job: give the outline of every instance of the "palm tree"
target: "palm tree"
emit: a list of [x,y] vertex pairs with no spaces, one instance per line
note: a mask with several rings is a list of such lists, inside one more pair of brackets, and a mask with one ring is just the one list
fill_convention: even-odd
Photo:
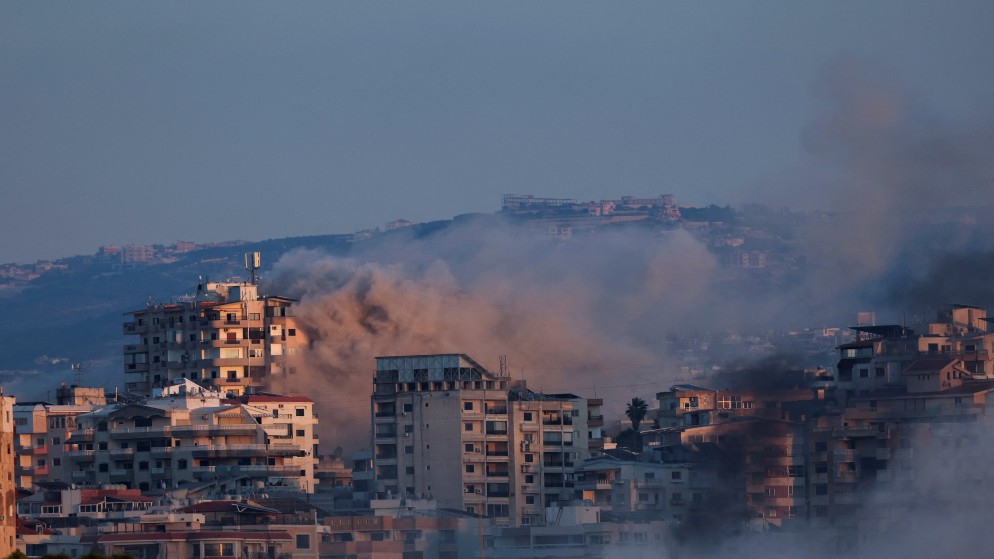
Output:
[[645,401],[635,396],[627,405],[625,415],[630,419],[633,431],[635,436],[636,450],[641,452],[641,439],[639,429],[640,424],[646,416],[648,412],[648,406]]

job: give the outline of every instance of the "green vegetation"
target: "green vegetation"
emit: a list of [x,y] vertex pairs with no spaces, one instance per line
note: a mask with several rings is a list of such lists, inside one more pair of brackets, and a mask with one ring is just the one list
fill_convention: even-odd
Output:
[[632,425],[632,429],[634,437],[635,448],[636,452],[641,450],[641,437],[639,431],[640,424],[645,418],[648,412],[648,406],[646,402],[640,398],[635,397],[627,404],[625,413],[630,420]]

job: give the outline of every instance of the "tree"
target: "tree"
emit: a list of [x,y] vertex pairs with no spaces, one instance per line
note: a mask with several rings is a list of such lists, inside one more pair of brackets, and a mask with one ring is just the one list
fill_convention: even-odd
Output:
[[634,397],[627,405],[625,415],[630,419],[633,431],[635,435],[636,451],[641,451],[641,437],[639,431],[639,427],[642,421],[646,416],[648,412],[648,406],[646,402],[640,398]]

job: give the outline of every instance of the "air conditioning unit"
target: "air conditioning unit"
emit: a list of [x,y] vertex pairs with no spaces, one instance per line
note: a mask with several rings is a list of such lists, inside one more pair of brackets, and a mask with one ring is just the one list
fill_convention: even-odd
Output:
[[405,432],[403,434],[404,437],[409,437],[411,433]]
[[483,494],[483,490],[478,488],[478,489],[475,490],[476,494]]

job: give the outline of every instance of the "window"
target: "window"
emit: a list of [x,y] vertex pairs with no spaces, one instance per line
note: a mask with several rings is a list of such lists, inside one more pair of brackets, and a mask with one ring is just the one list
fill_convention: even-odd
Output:
[[299,437],[304,437],[305,435],[305,430],[301,429],[299,429],[295,431],[296,436]]
[[475,465],[473,464],[466,464],[465,467],[465,472],[468,473],[474,473],[475,471]]
[[413,445],[406,445],[404,449],[405,454],[413,454],[413,449],[414,449]]
[[534,455],[532,454],[525,454],[524,459],[525,463],[532,463],[534,460]]
[[471,443],[466,443],[464,446],[464,452],[473,452],[475,446]]
[[297,417],[304,417],[305,415],[305,411],[307,411],[303,408],[296,408],[295,413]]
[[186,470],[188,466],[187,460],[185,459],[179,459],[177,463],[177,469],[180,470]]
[[523,420],[527,422],[529,422],[533,421],[533,416],[532,412],[524,412],[523,416]]
[[465,422],[467,423],[464,423],[464,431],[465,431],[469,432],[473,430],[473,424],[469,422]]
[[472,411],[473,409],[473,403],[469,401],[467,401],[463,403],[463,407],[464,411]]
[[682,472],[680,471],[675,471],[671,472],[671,479],[674,480],[680,480],[682,477]]
[[487,516],[495,518],[505,518],[509,516],[509,505],[505,504],[487,504]]
[[403,406],[403,411],[406,412],[412,412],[413,407],[411,403],[405,403]]
[[295,336],[296,334],[296,329],[294,328],[290,328],[287,332],[288,336]]

